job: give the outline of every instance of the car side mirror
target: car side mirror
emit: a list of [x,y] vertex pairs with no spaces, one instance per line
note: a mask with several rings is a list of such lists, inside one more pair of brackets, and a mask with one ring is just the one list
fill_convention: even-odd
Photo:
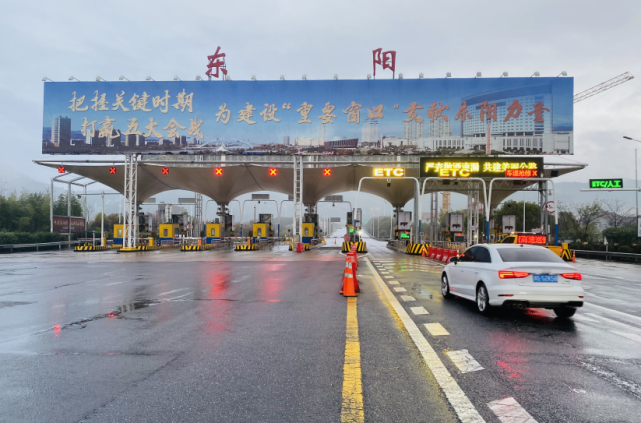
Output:
[[450,263],[452,263],[456,264],[458,261],[458,259],[455,255],[453,258],[452,256],[449,260]]

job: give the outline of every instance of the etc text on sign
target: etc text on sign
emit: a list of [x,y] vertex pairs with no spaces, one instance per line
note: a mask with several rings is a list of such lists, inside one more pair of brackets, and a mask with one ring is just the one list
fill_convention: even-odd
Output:
[[166,152],[188,150],[210,153],[222,147],[228,154],[297,154],[301,151],[329,154],[379,154],[390,153],[421,154],[441,151],[463,155],[485,150],[488,136],[492,152],[511,154],[573,154],[573,78],[446,78],[444,79],[248,81],[46,82],[44,88],[42,152],[53,154],[120,154],[128,152]]
[[479,157],[421,157],[420,162],[420,177],[470,178],[471,177],[494,178],[502,177],[515,178],[540,178],[544,177],[543,166],[543,158],[539,157],[499,157],[495,158]]
[[383,167],[379,168],[374,168],[373,171],[373,176],[378,177],[404,177],[405,175],[405,169],[403,168],[396,168],[388,167],[386,168]]
[[590,179],[590,188],[597,189],[623,188],[623,179]]

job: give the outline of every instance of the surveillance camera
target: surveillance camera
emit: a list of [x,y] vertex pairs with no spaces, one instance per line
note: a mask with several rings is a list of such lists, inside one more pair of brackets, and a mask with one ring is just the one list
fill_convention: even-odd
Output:
[[387,179],[387,187],[390,187],[391,185],[391,179]]

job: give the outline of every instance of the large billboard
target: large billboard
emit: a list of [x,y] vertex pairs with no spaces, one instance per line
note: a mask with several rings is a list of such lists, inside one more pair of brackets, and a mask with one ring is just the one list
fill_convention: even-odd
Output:
[[301,152],[328,154],[485,154],[573,154],[573,78],[479,78],[459,79],[432,79],[285,81],[184,81],[106,82],[45,82],[42,148],[44,154],[120,154],[128,152],[224,152],[230,154],[297,154]]

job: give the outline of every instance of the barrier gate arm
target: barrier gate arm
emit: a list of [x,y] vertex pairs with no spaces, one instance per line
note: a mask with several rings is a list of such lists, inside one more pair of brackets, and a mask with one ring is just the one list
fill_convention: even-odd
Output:
[[[368,179],[391,179],[387,177],[362,177],[359,182],[356,200],[355,207],[352,211],[355,213],[356,210],[358,210],[358,204],[360,192],[363,180]],[[422,196],[419,198],[414,198],[414,201],[419,201],[419,214],[416,227],[415,233],[414,235],[416,241],[420,235],[419,231],[420,225],[420,219]],[[394,177],[393,180],[409,179],[414,180],[416,184],[416,193],[420,193],[420,184],[419,180],[415,177]]]
[[[420,194],[419,212],[422,217],[422,211],[423,199],[426,182],[429,180],[458,180],[461,178],[454,178],[432,177],[428,177],[423,180],[423,183]],[[466,178],[463,180],[468,181],[472,180],[481,182],[483,186],[483,193],[485,201],[485,205],[486,215],[490,216],[489,215],[488,210],[489,210],[488,195],[486,188],[487,188],[484,179],[480,178],[473,177],[469,178]],[[489,219],[486,225],[486,243],[489,243]],[[491,185],[490,187],[490,195],[491,193]]]
[[558,239],[558,217],[559,213],[557,200],[556,197],[556,190],[554,181],[550,178],[510,178],[501,177],[497,178],[493,178],[490,182],[489,187],[488,206],[486,214],[486,236],[489,240],[489,203],[491,200],[493,182],[500,180],[513,180],[536,181],[548,181],[552,183],[553,195],[553,201],[556,209],[554,213],[555,217],[555,246],[559,246]]

